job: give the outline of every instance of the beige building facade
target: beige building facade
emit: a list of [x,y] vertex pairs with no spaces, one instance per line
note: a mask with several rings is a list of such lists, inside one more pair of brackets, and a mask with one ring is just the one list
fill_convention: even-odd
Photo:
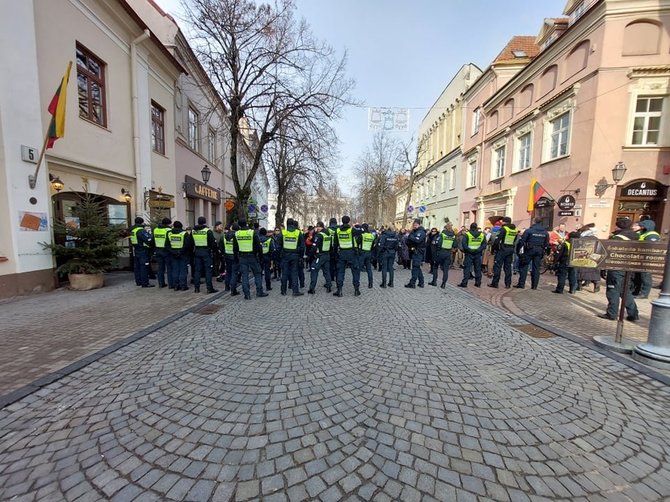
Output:
[[[52,241],[52,221],[68,218],[80,192],[89,191],[107,205],[110,224],[129,225],[135,215],[149,217],[148,204],[152,191],[172,200],[176,193],[173,107],[175,82],[184,69],[124,0],[72,0],[61,2],[46,0],[5,2],[0,28],[1,38],[0,59],[10,78],[2,79],[0,86],[0,188],[5,195],[1,213],[0,290],[3,297],[49,289],[54,286],[53,258],[39,243]],[[50,119],[47,109],[69,61],[73,62],[67,93],[65,136],[46,152],[34,189],[29,188],[28,177],[35,169],[34,157],[38,156]],[[156,121],[151,111],[154,102],[162,108],[162,155],[154,155]],[[50,181],[61,180],[63,188],[56,192]]]

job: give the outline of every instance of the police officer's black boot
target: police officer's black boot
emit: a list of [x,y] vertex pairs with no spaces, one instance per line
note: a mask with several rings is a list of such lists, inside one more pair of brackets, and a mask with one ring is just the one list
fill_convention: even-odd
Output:
[[341,287],[338,286],[335,293],[332,294],[337,297],[341,297],[343,296]]
[[230,296],[236,296],[240,294],[237,290],[238,289],[233,289],[230,294]]
[[372,282],[369,282],[368,287],[370,290],[371,288],[372,290],[373,286]]
[[386,285],[386,281],[384,281],[380,284],[380,288],[384,288],[384,290],[387,286]]
[[359,287],[355,287],[354,296],[359,296],[361,295]]
[[391,288],[393,288],[394,287],[393,282],[394,281],[389,281],[388,283],[388,287]]
[[314,289],[310,287],[308,290],[308,294],[315,294],[315,290]]
[[437,286],[437,284],[436,280],[434,280],[430,282],[429,281],[428,285],[435,286]]
[[441,289],[445,289],[446,287],[446,281],[443,281],[441,284]]
[[332,290],[332,287],[330,286],[326,286],[326,290],[329,294]]

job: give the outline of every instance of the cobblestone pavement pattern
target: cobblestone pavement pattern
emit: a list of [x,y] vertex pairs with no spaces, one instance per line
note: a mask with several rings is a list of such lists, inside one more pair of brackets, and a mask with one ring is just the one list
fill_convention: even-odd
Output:
[[[249,302],[225,296],[215,302],[224,307],[213,315],[191,314],[0,411],[0,500],[323,500],[614,500],[662,500],[670,497],[670,392],[662,384],[581,346],[561,338],[533,339],[512,328],[518,319],[449,285],[446,289],[367,289],[356,299],[348,286],[342,300],[323,292],[297,299],[276,294]],[[259,323],[252,320],[259,307],[270,313]],[[396,281],[400,286],[407,273],[400,270]]]

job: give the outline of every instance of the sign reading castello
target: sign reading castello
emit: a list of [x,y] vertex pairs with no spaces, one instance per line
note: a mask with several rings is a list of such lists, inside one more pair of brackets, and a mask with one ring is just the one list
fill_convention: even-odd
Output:
[[664,194],[664,187],[655,181],[637,181],[621,188],[621,197],[645,199],[652,199],[663,198]]
[[219,190],[215,189],[204,184],[189,176],[185,176],[185,191],[188,197],[204,199],[214,203],[215,204],[220,204],[221,199]]

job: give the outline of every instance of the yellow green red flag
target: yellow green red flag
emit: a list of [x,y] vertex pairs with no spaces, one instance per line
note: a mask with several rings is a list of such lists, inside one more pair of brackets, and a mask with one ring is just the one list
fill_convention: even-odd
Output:
[[47,138],[46,149],[52,148],[56,140],[64,136],[65,128],[65,122],[66,100],[67,88],[72,62],[70,61],[60,84],[48,107],[48,110],[52,117],[48,131]]
[[533,177],[530,184],[529,196],[527,208],[527,212],[531,213],[534,211],[535,205],[538,201],[546,192],[546,191],[536,179],[537,178]]

